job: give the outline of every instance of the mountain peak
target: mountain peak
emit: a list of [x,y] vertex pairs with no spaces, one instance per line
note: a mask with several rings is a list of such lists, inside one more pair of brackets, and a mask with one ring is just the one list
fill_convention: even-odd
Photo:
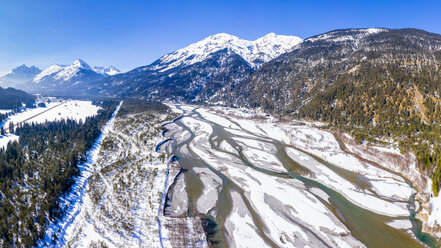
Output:
[[241,39],[236,36],[225,33],[219,33],[217,34],[216,34],[209,36],[203,40],[218,39]]
[[57,64],[54,64],[50,66],[37,75],[35,76],[34,81],[38,83],[40,81],[45,77],[50,75],[55,74],[62,70],[66,66],[62,66]]
[[[263,47],[274,46],[270,49],[275,50],[276,50],[276,54],[281,54],[286,52],[290,50],[296,45],[302,42],[303,40],[299,37],[296,36],[278,35],[274,33],[268,33],[268,34],[254,41],[257,47],[258,46]],[[276,56],[271,58],[271,59],[276,57],[278,56]]]
[[260,38],[266,38],[279,36],[273,32],[272,32],[270,33],[269,33],[262,37]]
[[23,68],[31,68],[27,66],[28,65],[23,64],[19,66],[14,69]]
[[78,59],[76,60],[75,60],[73,64],[85,64],[87,63],[82,60],[83,59]]
[[235,53],[240,56],[252,66],[250,67],[257,68],[264,63],[278,56],[283,53],[290,51],[293,47],[302,42],[301,38],[294,36],[289,36],[277,35],[274,33],[270,33],[254,41],[245,40],[230,34],[222,33],[218,33],[186,47],[164,56],[154,63],[153,69],[156,70],[165,71],[181,65],[190,65],[202,61],[210,55],[220,50],[227,49]]
[[73,64],[71,66],[78,68],[89,70],[93,70],[92,67],[91,67],[84,61],[80,59],[76,59],[78,60],[75,60]]

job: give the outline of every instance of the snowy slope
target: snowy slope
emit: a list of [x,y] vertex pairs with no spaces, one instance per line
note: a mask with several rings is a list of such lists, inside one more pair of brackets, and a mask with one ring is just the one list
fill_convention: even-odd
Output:
[[65,67],[56,74],[54,78],[55,79],[66,81],[67,81],[72,78],[78,73],[80,72],[80,70],[94,71],[88,64],[83,61],[79,59],[78,59],[71,65]]
[[387,32],[388,30],[389,29],[377,28],[369,28],[365,29],[350,29],[346,31],[351,32],[353,33],[350,35],[341,35],[341,34],[338,30],[336,31],[330,32],[309,38],[307,41],[315,42],[317,41],[336,42],[353,41],[360,40],[370,35],[382,32]]
[[112,75],[115,75],[121,72],[117,68],[110,66],[91,66],[79,58],[70,65],[62,65],[56,64],[52,65],[34,77],[33,80],[28,83],[25,88],[28,92],[50,94],[60,94],[75,95],[83,89],[87,89],[89,85],[96,81],[101,80]]
[[62,237],[58,239],[59,244],[53,245],[51,247],[64,247],[66,241],[64,237],[67,229],[72,223],[81,210],[83,197],[88,182],[92,172],[88,168],[95,162],[100,150],[102,142],[109,132],[109,130],[113,124],[117,113],[122,103],[120,103],[105,126],[102,127],[101,134],[95,141],[92,147],[87,154],[87,159],[84,164],[80,165],[81,175],[77,178],[75,183],[72,188],[72,192],[65,195],[60,201],[68,206],[67,214],[62,218],[60,222],[52,222],[49,226],[46,232],[46,236],[37,247],[48,247],[48,244],[52,242],[52,237],[58,232],[60,232]]
[[[15,124],[24,122],[29,123],[43,123],[47,121],[58,121],[64,119],[71,119],[84,122],[86,118],[97,115],[100,108],[99,106],[93,105],[91,101],[84,101],[68,100],[63,102],[55,102],[47,103],[47,107],[40,107],[29,109],[23,112],[12,115],[2,123],[0,123],[0,127],[4,127],[8,133],[8,128],[11,122]],[[18,141],[19,137],[20,136],[10,133],[4,135],[0,135],[0,149],[5,148],[10,141]]]
[[8,134],[6,135],[0,136],[0,149],[6,149],[7,146],[9,142],[19,141],[18,140],[19,138],[20,137],[14,134]]
[[232,35],[221,33],[206,38],[179,50],[163,56],[151,64],[136,68],[128,72],[104,78],[86,88],[91,94],[101,94],[111,96],[137,96],[152,100],[158,100],[169,99],[180,100],[184,99],[193,100],[209,99],[213,96],[222,95],[231,90],[236,85],[245,80],[263,64],[282,54],[290,51],[303,41],[300,37],[278,35],[271,33],[254,41],[244,40]]
[[302,42],[301,38],[294,36],[277,35],[273,33],[268,34],[254,41],[245,40],[229,34],[221,33],[206,38],[203,40],[190,45],[160,58],[157,64],[153,69],[163,71],[171,69],[181,65],[191,65],[204,60],[211,54],[224,49],[229,49],[240,56],[250,64],[253,68],[257,68],[262,64],[278,56],[283,53],[290,51],[293,47]]
[[55,64],[56,65],[52,65],[37,75],[35,77],[33,81],[37,83],[41,81],[44,77],[52,75],[57,73],[61,71],[62,71],[65,66],[63,66]]

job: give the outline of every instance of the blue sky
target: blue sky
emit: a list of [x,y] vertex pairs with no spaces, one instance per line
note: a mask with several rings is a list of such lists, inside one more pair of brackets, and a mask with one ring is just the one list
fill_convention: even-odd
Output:
[[441,34],[441,1],[309,1],[256,1],[212,1],[208,0],[194,1],[184,1],[162,0],[154,1],[108,0],[104,1],[98,0],[1,0],[0,5],[0,74],[24,63],[44,68],[53,63],[69,64],[79,57],[92,65],[113,65],[125,71],[150,63],[161,56],[216,33],[226,32],[252,41],[270,32],[287,35],[295,35],[304,38],[339,28],[357,27],[418,28]]

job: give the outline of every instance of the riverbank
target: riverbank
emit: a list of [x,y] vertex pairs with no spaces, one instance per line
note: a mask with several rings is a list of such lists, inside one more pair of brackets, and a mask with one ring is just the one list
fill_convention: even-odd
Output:
[[418,209],[416,209],[416,218],[421,221],[422,227],[421,231],[430,235],[437,239],[441,238],[441,213],[440,215],[441,206],[440,197],[433,197],[432,190],[431,191],[432,182],[427,172],[422,172],[418,170],[415,156],[410,151],[403,154],[396,148],[362,144],[357,143],[350,135],[337,132],[335,134],[348,151],[360,156],[368,159],[376,163],[380,166],[399,174],[409,180],[417,190],[416,198],[419,203]]
[[[331,131],[339,143],[341,149],[352,154],[361,160],[379,167],[406,178],[416,190],[415,198],[417,201],[415,205],[415,216],[421,226],[416,234],[420,239],[424,239],[431,244],[435,243],[437,239],[441,238],[441,229],[440,225],[441,219],[441,197],[434,198],[431,191],[431,182],[430,177],[427,172],[420,172],[417,167],[415,156],[411,153],[401,154],[398,148],[360,144],[356,142],[350,135],[337,132]],[[292,125],[301,125],[308,126],[328,132],[328,129],[322,129],[327,123],[304,121],[285,121],[281,122],[275,118],[260,112],[241,109],[215,108],[217,111],[224,112],[237,118],[251,118],[264,120],[285,126],[284,131],[289,134],[291,138],[285,142],[296,143],[294,135],[288,126]],[[310,142],[317,142],[312,135]],[[303,148],[308,149],[308,147]]]

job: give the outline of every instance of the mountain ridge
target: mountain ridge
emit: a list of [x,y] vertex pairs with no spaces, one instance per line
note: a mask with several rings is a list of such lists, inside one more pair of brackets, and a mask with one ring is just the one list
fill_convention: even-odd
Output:
[[[296,49],[277,58],[269,62],[250,77],[247,82],[241,85],[240,89],[230,97],[230,100],[240,95],[244,94],[251,97],[251,101],[247,101],[247,97],[242,97],[243,101],[238,104],[256,105],[260,106],[263,102],[266,87],[282,88],[291,93],[281,99],[277,96],[271,96],[272,100],[278,101],[282,100],[285,103],[267,108],[277,111],[282,111],[284,105],[288,105],[293,104],[294,98],[290,96],[299,96],[303,99],[306,93],[314,87],[322,87],[329,83],[329,79],[319,78],[330,76],[325,74],[330,72],[335,73],[330,68],[334,66],[336,70],[347,70],[348,65],[347,61],[350,55],[355,60],[354,64],[363,62],[363,63],[371,59],[377,59],[379,63],[387,62],[392,63],[399,62],[398,56],[395,52],[400,51],[406,53],[422,52],[417,43],[420,38],[410,35],[415,33],[426,32],[420,30],[412,29],[402,29],[398,30],[390,29],[345,29],[332,31],[305,39]],[[437,46],[441,50],[441,44],[439,40],[440,35],[432,34],[427,32],[426,39],[432,39],[432,35],[438,36],[438,39],[434,39],[435,44],[427,44],[427,41],[421,41],[421,45],[436,51],[433,46]],[[368,31],[373,31],[370,35],[364,36]],[[334,40],[336,34],[339,36],[339,40]],[[297,83],[301,84],[300,87],[294,87]],[[336,68],[340,62],[342,68]],[[267,83],[271,77],[271,84]],[[297,93],[291,89],[297,89]],[[378,36],[378,39],[371,36]],[[401,46],[405,43],[405,47]]]
[[[219,94],[218,90],[228,89],[246,78],[264,63],[288,51],[301,42],[301,38],[294,36],[284,36],[271,33],[254,41],[248,41],[229,34],[221,33],[213,35],[193,44],[165,55],[148,65],[139,67],[125,73],[109,77],[94,83],[84,94],[97,94],[111,96],[132,96],[155,100],[163,99],[198,100],[206,100],[212,95]],[[161,92],[160,96],[154,92]]]
[[[118,69],[112,66],[91,66],[81,59],[77,59],[70,65],[66,65],[54,64],[43,70],[41,70],[35,67],[28,67],[24,65],[13,69],[13,70],[0,78],[0,84],[6,87],[12,86],[33,93],[42,93],[69,94],[75,85],[83,85],[113,75],[120,73]],[[25,70],[24,68],[29,68]]]
[[164,71],[183,64],[190,65],[203,60],[208,55],[227,48],[233,51],[250,64],[254,69],[259,67],[262,63],[274,58],[279,55],[288,51],[294,46],[301,42],[301,38],[294,36],[277,35],[274,33],[270,33],[253,41],[245,40],[229,34],[223,33],[219,33],[208,37],[202,40],[163,56],[152,64],[158,64],[152,68],[156,70]]
[[24,83],[31,80],[37,75],[41,73],[41,69],[38,68],[34,66],[28,66],[24,64],[22,65],[17,67],[13,69],[4,75],[0,77],[0,86],[9,87],[14,87],[19,86]]

